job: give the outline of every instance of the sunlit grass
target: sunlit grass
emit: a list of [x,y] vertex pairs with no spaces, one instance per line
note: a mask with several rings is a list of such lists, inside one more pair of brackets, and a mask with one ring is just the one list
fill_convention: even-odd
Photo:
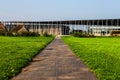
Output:
[[70,48],[74,51],[77,56],[81,58],[90,69],[98,76],[99,80],[120,80],[120,38],[83,38],[67,37],[62,37],[63,41],[70,46]]
[[11,77],[14,76],[20,72],[22,67],[23,67],[29,64],[29,63],[35,55],[39,53],[39,51],[43,49],[51,40],[52,42],[53,37],[6,37],[0,36],[0,80],[7,80]]

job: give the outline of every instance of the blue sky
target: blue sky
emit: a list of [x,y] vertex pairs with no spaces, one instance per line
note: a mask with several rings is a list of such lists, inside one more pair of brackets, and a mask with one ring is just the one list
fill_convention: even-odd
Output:
[[53,20],[68,20],[81,19],[79,20],[86,19],[105,19],[116,18],[120,18],[120,0],[0,0],[0,20],[3,21],[12,21],[16,20],[19,21],[36,21]]

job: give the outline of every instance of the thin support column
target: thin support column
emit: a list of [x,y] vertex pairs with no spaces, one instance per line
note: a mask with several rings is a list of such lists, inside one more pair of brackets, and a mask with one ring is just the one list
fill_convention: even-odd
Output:
[[62,35],[62,29],[61,20],[60,22],[60,28],[59,32],[60,30],[60,35]]

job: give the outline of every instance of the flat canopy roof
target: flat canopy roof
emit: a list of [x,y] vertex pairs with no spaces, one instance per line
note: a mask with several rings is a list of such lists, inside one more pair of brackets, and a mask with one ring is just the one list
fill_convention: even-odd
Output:
[[97,19],[93,20],[68,20],[54,21],[4,21],[1,23],[25,23],[38,24],[38,23],[43,24],[63,24],[76,25],[112,25],[116,26],[119,25],[120,27],[120,19]]

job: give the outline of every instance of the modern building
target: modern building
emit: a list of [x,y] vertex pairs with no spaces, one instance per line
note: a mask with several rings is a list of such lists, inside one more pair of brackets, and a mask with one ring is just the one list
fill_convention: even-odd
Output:
[[0,32],[6,32],[7,31],[3,24],[0,22]]
[[[20,23],[24,24],[24,26],[27,30],[28,28],[28,31],[32,32],[36,32],[40,34],[44,34],[46,31],[48,34],[59,35],[70,35],[70,33],[72,30],[73,28],[74,32],[85,32],[89,34],[91,34],[97,36],[112,36],[117,35],[115,36],[119,36],[120,32],[119,34],[120,28],[120,19],[99,19],[97,20],[73,20],[57,21],[6,21],[2,22],[4,26],[7,30],[7,31],[11,31],[14,27],[15,28],[18,23]],[[114,31],[114,35],[112,34],[113,30]]]
[[8,32],[35,32],[41,34],[41,35],[47,32],[48,34],[57,35],[69,35],[69,26],[65,25],[62,25],[58,24],[60,25],[56,24],[41,24],[37,22],[32,23],[34,22],[26,22],[28,23],[24,22],[6,22],[8,23],[4,23],[4,27],[6,28]]
[[[97,26],[93,27],[94,26],[90,27],[90,31],[92,35],[93,34],[96,36],[113,36],[115,35],[111,35],[113,31],[120,31],[120,26]],[[120,33],[115,33],[113,34],[119,35]]]
[[29,30],[25,27],[23,23],[17,23],[15,27],[9,31],[13,33],[18,33],[29,32]]

